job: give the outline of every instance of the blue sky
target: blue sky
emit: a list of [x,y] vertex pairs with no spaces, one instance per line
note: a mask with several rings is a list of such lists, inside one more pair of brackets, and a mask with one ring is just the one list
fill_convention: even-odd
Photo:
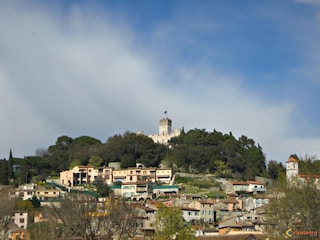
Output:
[[318,104],[320,100],[320,0],[273,0],[265,1],[247,0],[243,1],[231,0],[203,1],[0,1],[0,117],[0,158],[8,157],[9,149],[13,149],[14,155],[21,157],[34,154],[37,148],[45,148],[54,143],[57,137],[64,135],[74,137],[89,135],[104,141],[113,134],[142,130],[147,134],[158,132],[158,123],[165,109],[173,122],[173,128],[217,130],[238,136],[245,135],[254,139],[262,146],[268,160],[272,159],[284,162],[293,152],[301,156],[320,154],[320,133]]

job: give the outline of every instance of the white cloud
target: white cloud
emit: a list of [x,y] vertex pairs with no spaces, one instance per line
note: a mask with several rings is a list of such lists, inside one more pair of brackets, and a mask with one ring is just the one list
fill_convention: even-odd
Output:
[[197,128],[205,128],[209,131],[215,129],[225,132],[231,131],[238,136],[243,134],[253,138],[265,149],[268,158],[282,160],[289,150],[282,151],[282,147],[276,141],[283,141],[286,147],[290,148],[287,137],[294,107],[290,102],[272,103],[242,85],[242,76],[231,71],[227,74],[202,65],[192,67],[181,64],[179,69],[160,70],[165,64],[162,59],[153,57],[153,49],[143,48],[137,43],[136,33],[122,22],[118,24],[118,20],[105,17],[75,5],[66,20],[60,15],[56,16],[45,8],[39,10],[6,2],[0,4],[0,63],[0,95],[2,100],[0,104],[0,130],[2,137],[0,148],[0,157],[7,157],[10,147],[17,156],[34,154],[35,149],[53,144],[56,138],[64,134],[74,137],[86,134],[104,140],[111,136],[128,130],[132,131],[143,130],[147,133],[157,132],[159,120],[164,110],[168,110],[169,115],[173,120],[174,127]]

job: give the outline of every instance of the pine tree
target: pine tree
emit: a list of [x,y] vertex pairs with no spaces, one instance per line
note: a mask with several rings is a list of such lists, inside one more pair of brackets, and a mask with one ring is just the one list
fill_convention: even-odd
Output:
[[13,161],[12,150],[10,149],[8,164],[8,180],[10,181],[14,179],[13,165]]

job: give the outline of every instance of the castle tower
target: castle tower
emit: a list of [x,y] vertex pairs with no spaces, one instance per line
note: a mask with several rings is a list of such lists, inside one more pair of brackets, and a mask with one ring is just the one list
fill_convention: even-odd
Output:
[[163,118],[160,120],[159,129],[159,135],[162,135],[171,134],[171,123],[172,123],[171,119],[167,118]]
[[295,158],[291,157],[286,161],[286,176],[287,180],[288,180],[293,177],[297,176],[299,173],[298,162]]

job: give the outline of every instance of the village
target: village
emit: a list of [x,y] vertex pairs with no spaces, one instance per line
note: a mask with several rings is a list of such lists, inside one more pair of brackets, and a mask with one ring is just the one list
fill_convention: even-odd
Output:
[[[24,239],[30,239],[29,225],[50,221],[50,214],[44,214],[41,209],[48,207],[68,212],[62,205],[66,199],[76,203],[80,203],[91,210],[85,210],[84,218],[92,218],[93,228],[97,228],[98,219],[107,218],[111,213],[112,209],[119,207],[119,201],[124,203],[126,211],[134,209],[134,214],[129,216],[135,221],[129,233],[131,239],[155,239],[161,220],[157,215],[161,208],[174,209],[180,210],[184,226],[188,227],[194,239],[266,239],[269,233],[273,231],[275,223],[270,220],[270,213],[268,207],[270,200],[277,197],[271,190],[274,183],[272,179],[256,176],[254,180],[241,180],[224,178],[209,174],[192,174],[177,172],[173,169],[165,166],[155,167],[147,167],[138,162],[135,167],[121,168],[121,162],[109,162],[107,166],[76,165],[70,170],[61,171],[58,177],[49,177],[37,183],[28,183],[9,190],[8,194],[9,199],[19,199],[23,201],[32,201],[36,199],[39,203],[38,209],[30,215],[30,211],[22,209],[9,216],[10,221],[6,227],[8,231],[1,234],[11,240]],[[171,132],[171,119],[165,118],[160,120],[159,133],[149,136],[155,141],[159,141],[163,144],[167,144],[170,138],[181,133],[177,130]],[[298,161],[291,156],[286,162],[285,171],[287,184],[293,184],[297,178],[304,181],[309,175],[299,173]],[[212,190],[219,194],[214,197],[201,191],[201,186],[196,193],[186,190],[188,184],[182,182],[186,179],[197,179],[198,183],[213,183],[209,185],[204,185],[208,193]],[[107,239],[102,228],[93,233],[90,239]],[[106,191],[101,194],[98,190],[97,181]],[[113,239],[124,239],[118,233],[112,236]],[[73,239],[86,239],[81,236],[73,236]],[[320,176],[312,176],[317,181]]]

